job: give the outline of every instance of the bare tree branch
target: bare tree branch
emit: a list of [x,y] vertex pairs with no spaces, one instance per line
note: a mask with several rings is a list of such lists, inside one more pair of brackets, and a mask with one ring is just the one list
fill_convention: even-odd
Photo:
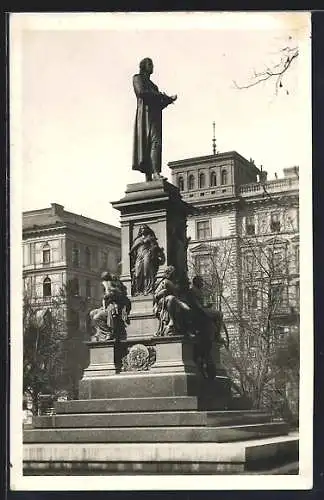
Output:
[[270,80],[275,80],[275,93],[277,96],[279,88],[283,86],[282,81],[287,72],[294,60],[298,57],[299,53],[298,47],[290,47],[286,46],[279,50],[280,58],[279,62],[271,67],[266,67],[265,70],[257,72],[254,68],[251,81],[245,84],[238,84],[234,79],[233,84],[236,89],[247,89],[258,85],[263,82]]

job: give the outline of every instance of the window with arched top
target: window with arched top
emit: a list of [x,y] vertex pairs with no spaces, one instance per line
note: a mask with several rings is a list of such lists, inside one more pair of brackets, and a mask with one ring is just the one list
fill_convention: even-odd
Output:
[[183,191],[184,189],[184,180],[182,176],[179,176],[178,179],[178,187],[180,191]]
[[228,178],[227,171],[225,170],[223,170],[221,174],[221,181],[222,185],[224,185],[228,183]]
[[43,244],[42,253],[43,264],[49,264],[50,262],[50,247],[48,243]]
[[85,250],[85,263],[87,269],[88,267],[88,270],[91,266],[91,253],[89,247],[86,247]]
[[47,276],[44,280],[43,283],[43,297],[51,297],[52,295],[51,283],[51,279]]
[[189,190],[193,190],[195,187],[195,182],[194,175],[192,174],[190,174],[188,178],[188,188]]
[[199,178],[199,186],[200,188],[204,188],[205,186],[205,175],[204,173],[200,173]]
[[217,184],[216,174],[215,171],[212,171],[210,174],[210,186],[216,186]]

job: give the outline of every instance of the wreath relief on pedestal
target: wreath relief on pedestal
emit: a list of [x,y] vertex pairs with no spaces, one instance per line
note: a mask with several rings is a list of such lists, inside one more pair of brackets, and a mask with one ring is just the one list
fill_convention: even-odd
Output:
[[156,359],[156,352],[154,347],[150,346],[146,346],[142,344],[134,344],[129,350],[128,354],[123,358],[122,363],[122,371],[148,371]]

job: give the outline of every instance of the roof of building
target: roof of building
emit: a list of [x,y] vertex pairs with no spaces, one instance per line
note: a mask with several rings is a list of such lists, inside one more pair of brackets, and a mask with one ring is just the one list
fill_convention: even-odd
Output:
[[259,168],[250,160],[248,160],[241,155],[235,151],[231,151],[227,152],[224,152],[211,155],[202,156],[187,158],[180,160],[172,161],[168,163],[169,168],[172,169],[178,167],[193,165],[201,163],[210,163],[216,160],[223,160],[233,158],[239,159],[243,162],[248,164],[255,168],[256,171],[259,172]]
[[106,223],[64,210],[64,206],[52,202],[51,207],[47,208],[28,211],[23,212],[23,231],[35,229],[48,228],[52,226],[73,224],[85,229],[88,229],[118,238],[120,238],[120,228]]

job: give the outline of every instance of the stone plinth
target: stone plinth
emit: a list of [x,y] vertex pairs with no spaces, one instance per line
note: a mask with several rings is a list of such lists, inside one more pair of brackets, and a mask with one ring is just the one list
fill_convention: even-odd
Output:
[[197,374],[197,367],[193,360],[194,355],[193,354],[194,345],[192,341],[187,340],[180,336],[169,337],[156,337],[155,343],[156,349],[156,361],[152,368],[152,373],[178,373]]
[[89,366],[85,369],[83,373],[83,377],[81,382],[86,379],[92,379],[92,378],[108,376],[116,373],[116,368],[114,356],[115,354],[115,340],[103,342],[85,342],[89,347],[89,355],[90,361]]
[[[230,380],[224,375],[220,366],[216,364],[216,378],[212,380],[205,380],[200,374],[194,361],[194,340],[178,336],[156,337],[149,339],[145,337],[133,337],[128,340],[99,342],[88,342],[90,353],[90,363],[84,374],[79,386],[79,398],[84,400],[91,399],[122,398],[147,398],[196,396],[201,407],[224,408],[228,407],[230,396]],[[142,357],[138,365],[136,360],[138,355]],[[219,346],[215,345],[213,350],[219,350]]]
[[127,334],[128,338],[132,338],[141,337],[150,338],[157,332],[158,328],[158,320],[153,312],[153,295],[147,296],[138,296],[131,298],[132,306],[130,317],[130,325],[127,326]]

